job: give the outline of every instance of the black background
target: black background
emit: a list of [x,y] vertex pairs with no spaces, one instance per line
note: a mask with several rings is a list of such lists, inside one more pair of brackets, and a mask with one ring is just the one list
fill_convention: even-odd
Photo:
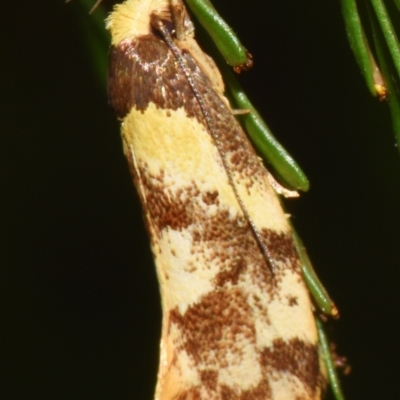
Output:
[[[93,72],[90,57],[82,37],[75,6],[55,1],[4,2],[0,26],[1,42],[0,201],[0,297],[1,399],[152,399],[157,367],[160,312],[157,283],[139,206],[121,148],[118,123],[107,103],[106,94]],[[311,191],[287,205],[318,272],[341,312],[340,320],[331,324],[333,340],[339,345],[339,353],[348,356],[353,372],[342,380],[347,399],[397,399],[399,370],[399,318],[398,299],[400,172],[398,151],[395,145],[387,106],[370,97],[350,50],[344,31],[339,1],[213,1],[255,57],[254,69],[240,77],[242,84],[279,139],[295,157],[311,180]]]

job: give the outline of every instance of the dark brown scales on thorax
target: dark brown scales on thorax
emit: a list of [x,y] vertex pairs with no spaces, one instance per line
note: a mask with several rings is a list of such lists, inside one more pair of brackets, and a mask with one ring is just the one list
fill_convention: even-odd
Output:
[[[185,76],[177,67],[174,57],[165,43],[155,35],[146,35],[133,40],[122,41],[118,46],[112,46],[110,53],[110,65],[108,77],[108,90],[110,102],[121,120],[134,108],[138,110],[145,111],[150,102],[154,103],[158,108],[173,110],[184,107],[188,115],[203,121],[203,116]],[[198,75],[198,69],[194,64],[191,73]]]

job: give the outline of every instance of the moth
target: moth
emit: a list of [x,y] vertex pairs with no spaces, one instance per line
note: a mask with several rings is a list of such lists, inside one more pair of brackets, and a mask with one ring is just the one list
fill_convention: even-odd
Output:
[[326,384],[326,371],[319,352],[317,330],[313,314],[313,305],[302,277],[300,261],[293,240],[290,225],[266,170],[236,119],[224,92],[224,85],[220,74],[212,59],[201,50],[194,38],[194,27],[181,0],[128,0],[116,6],[106,23],[112,37],[108,83],[110,101],[120,119],[123,146],[142,204],[161,291],[163,316],[158,378],[155,400],[316,400],[322,397]]

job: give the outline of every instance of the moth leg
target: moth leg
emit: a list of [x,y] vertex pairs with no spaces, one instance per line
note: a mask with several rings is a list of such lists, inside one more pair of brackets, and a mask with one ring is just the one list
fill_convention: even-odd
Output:
[[187,14],[186,10],[181,0],[171,0],[171,9],[172,17],[175,29],[175,36],[178,41],[184,41],[188,37],[193,37],[194,27],[193,23],[189,18]]
[[227,88],[235,108],[252,110],[249,114],[243,115],[240,119],[241,123],[252,142],[263,158],[271,164],[287,188],[297,190],[307,191],[309,188],[309,182],[307,177],[293,158],[282,146],[273,135],[270,129],[261,116],[252,104],[241,87],[230,69],[223,65],[220,66],[223,72]]
[[[274,189],[276,193],[285,197],[286,198],[294,198],[299,197],[299,193],[297,191],[291,190],[288,189],[282,186],[273,176],[268,170],[266,170],[267,176],[267,178],[270,184]],[[262,160],[261,158],[260,161]]]
[[194,38],[194,26],[181,0],[171,0],[171,11],[175,29],[175,41],[179,49],[184,52],[185,51],[191,54],[201,69],[207,76],[210,80],[214,90],[220,95],[222,100],[226,101],[223,95],[225,88],[222,77],[218,68],[213,59],[204,53]]
[[236,116],[237,115],[246,115],[252,112],[251,111],[250,109],[232,109],[232,114]]

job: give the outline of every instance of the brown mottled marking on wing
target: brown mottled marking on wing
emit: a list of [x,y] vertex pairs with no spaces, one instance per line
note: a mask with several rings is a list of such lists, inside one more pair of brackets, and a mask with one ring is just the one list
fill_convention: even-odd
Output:
[[[271,398],[271,391],[266,373],[263,373],[259,382],[255,387],[242,390],[239,385],[229,385],[217,383],[221,371],[240,358],[250,342],[255,346],[256,340],[255,322],[252,318],[252,314],[245,295],[239,289],[232,289],[212,293],[204,297],[201,302],[193,306],[182,316],[177,310],[173,310],[170,315],[170,323],[178,325],[182,331],[183,339],[178,347],[191,356],[200,371],[200,375],[203,386],[201,390],[202,395],[201,399],[264,400]],[[199,388],[192,388],[179,396],[178,399],[190,399],[193,394],[198,392]],[[241,374],[247,374],[244,369]]]
[[294,306],[298,305],[298,301],[297,297],[291,296],[287,296],[289,306]]
[[321,385],[321,377],[319,371],[320,366],[319,361],[318,349],[316,345],[308,344],[298,338],[294,338],[286,342],[281,339],[274,340],[272,347],[264,349],[261,356],[263,365],[274,370],[287,372],[297,377],[302,382],[303,382],[310,392],[313,397]]
[[216,286],[219,287],[223,286],[229,282],[233,285],[234,285],[238,284],[239,274],[245,271],[246,269],[246,265],[243,259],[239,259],[239,260],[233,262],[228,269],[222,271],[216,276],[214,281]]
[[[222,203],[216,201],[220,197],[218,191],[202,192],[194,181],[178,188],[166,183],[166,176],[164,171],[157,175],[151,174],[144,163],[140,163],[139,170],[145,192],[149,216],[159,235],[168,230],[189,232],[191,239],[189,251],[203,260],[202,267],[206,269],[208,263],[218,265],[218,271],[213,280],[214,290],[203,296],[183,313],[176,307],[168,312],[169,330],[173,325],[179,332],[179,340],[174,342],[175,354],[186,353],[197,368],[203,386],[201,390],[196,386],[179,395],[179,399],[198,398],[204,400],[223,398],[259,400],[265,400],[270,392],[270,382],[278,371],[297,377],[313,395],[323,386],[319,368],[318,353],[315,345],[296,338],[287,342],[275,340],[272,346],[259,349],[261,376],[256,387],[243,389],[218,383],[219,372],[230,365],[229,357],[235,357],[239,360],[249,346],[256,349],[256,320],[263,318],[266,324],[270,324],[265,296],[269,296],[270,301],[276,298],[289,309],[298,306],[298,298],[281,293],[281,284],[288,270],[301,279],[299,264],[290,235],[267,230],[263,231],[263,235],[274,250],[273,256],[284,265],[273,278],[260,252],[246,220],[239,213],[234,219]],[[245,282],[250,282],[257,291],[253,293],[243,290]],[[207,214],[209,204],[218,205],[211,217]],[[195,271],[199,266],[195,263],[186,266],[186,270]]]
[[203,400],[201,396],[200,391],[198,388],[191,388],[191,389],[181,392],[180,394],[176,396],[172,399],[170,400]]
[[225,385],[221,385],[221,389],[220,392],[221,396],[221,400],[260,400],[271,399],[271,389],[267,379],[263,378],[259,384],[255,388],[239,392]]
[[236,353],[240,354],[242,350],[241,343],[236,340],[239,336],[244,337],[251,342],[255,343],[255,329],[250,307],[247,303],[246,295],[240,290],[236,289],[227,289],[219,292],[213,292],[203,297],[201,301],[188,309],[186,313],[182,316],[177,309],[170,311],[170,323],[178,325],[182,332],[183,338],[182,345],[186,352],[192,357],[196,364],[215,366],[217,370],[229,364],[228,358],[231,353]]
[[[213,249],[207,253],[206,260],[217,262],[220,267],[220,271],[216,276],[214,281],[216,286],[222,286],[229,282],[233,284],[237,284],[240,274],[246,272],[252,276],[254,282],[272,296],[279,294],[280,275],[288,268],[300,273],[298,260],[295,256],[293,243],[289,234],[277,233],[271,230],[264,230],[263,234],[271,248],[272,255],[278,261],[284,262],[285,269],[278,269],[273,277],[261,253],[247,221],[240,214],[236,217],[231,216],[228,208],[217,202],[218,192],[202,194],[195,182],[182,187],[176,192],[164,182],[164,176],[162,172],[157,176],[149,174],[145,165],[140,171],[143,186],[146,191],[146,200],[149,213],[158,232],[162,232],[167,227],[179,231],[187,229],[192,236],[193,253],[204,254],[205,249]],[[210,199],[214,200],[211,202],[219,206],[212,216],[208,215],[206,206],[210,205]],[[281,250],[281,245],[286,253]]]
[[219,204],[218,196],[218,192],[216,191],[212,191],[214,192],[207,192],[202,194],[202,199],[205,204],[210,205],[214,204],[217,205]]
[[284,262],[286,268],[289,268],[300,273],[300,267],[297,253],[292,236],[288,233],[278,232],[272,230],[266,229],[261,230],[261,234],[267,246],[270,250],[274,260]]
[[217,387],[218,375],[218,371],[217,371],[213,369],[205,369],[200,372],[200,377],[202,385],[206,388],[211,391],[215,391]]
[[192,207],[190,207],[190,199],[197,197],[199,193],[198,189],[194,186],[188,186],[179,190],[178,192],[172,193],[165,184],[163,171],[157,176],[149,175],[144,167],[140,174],[142,178],[142,184],[146,189],[146,199],[149,210],[151,214],[154,225],[157,226],[159,232],[168,227],[175,230],[180,231],[193,224],[194,220],[194,216],[192,213]]

